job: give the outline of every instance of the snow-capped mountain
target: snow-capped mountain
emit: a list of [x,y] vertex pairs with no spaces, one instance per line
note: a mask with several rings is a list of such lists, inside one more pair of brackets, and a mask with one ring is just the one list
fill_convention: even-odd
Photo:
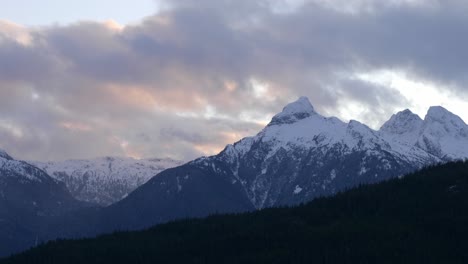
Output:
[[380,131],[390,140],[406,145],[415,146],[437,157],[443,161],[448,161],[468,157],[468,127],[461,118],[439,106],[429,108],[427,114],[423,120],[416,115],[407,110],[396,114],[386,123],[382,127]]
[[41,227],[49,219],[77,209],[87,205],[75,200],[69,192],[63,183],[50,177],[42,170],[23,161],[15,160],[4,151],[0,151],[0,256],[25,248],[25,247],[33,245],[35,240],[42,238],[40,235]]
[[[192,163],[202,167],[214,162],[227,164],[230,169],[224,172],[234,182],[239,182],[255,208],[261,208],[286,204],[294,204],[312,199],[319,196],[328,195],[361,183],[370,183],[401,175],[429,164],[440,162],[440,157],[414,144],[401,144],[384,136],[381,132],[373,130],[365,125],[353,120],[347,124],[334,117],[326,118],[316,112],[306,97],[300,99],[286,106],[282,112],[273,117],[272,121],[258,134],[251,138],[246,138],[228,147],[217,156],[197,160]],[[410,133],[412,129],[405,128]]]
[[127,196],[131,192],[165,169],[182,165],[181,161],[170,159],[137,159],[121,157],[103,157],[99,158],[86,160],[70,160],[54,162],[29,162],[45,171],[54,178],[65,183],[67,187],[75,198],[79,200],[106,206],[116,202]]
[[246,138],[228,146],[218,155],[200,158],[176,168],[166,170],[133,192],[128,197],[104,210],[107,218],[116,219],[114,228],[137,228],[182,217],[204,216],[216,212],[235,212],[252,210],[275,206],[292,205],[308,201],[317,197],[330,195],[363,183],[372,183],[399,176],[431,164],[457,159],[468,159],[468,150],[467,125],[458,117],[440,107],[431,107],[424,120],[406,110],[395,115],[377,132],[365,125],[353,120],[347,124],[334,117],[325,117],[317,113],[307,98],[302,97],[288,105],[278,114],[274,116],[269,124],[255,136]]

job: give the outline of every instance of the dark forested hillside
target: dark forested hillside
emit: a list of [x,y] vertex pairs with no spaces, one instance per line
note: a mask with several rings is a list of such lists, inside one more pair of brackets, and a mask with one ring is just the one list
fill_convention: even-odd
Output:
[[468,263],[468,162],[458,162],[425,169],[415,174],[374,185],[367,185],[342,193],[330,198],[321,198],[305,205],[291,208],[266,209],[261,211],[243,214],[214,216],[203,219],[179,221],[157,226],[144,231],[115,233],[94,239],[66,240],[51,242],[5,260],[0,263],[313,263]]

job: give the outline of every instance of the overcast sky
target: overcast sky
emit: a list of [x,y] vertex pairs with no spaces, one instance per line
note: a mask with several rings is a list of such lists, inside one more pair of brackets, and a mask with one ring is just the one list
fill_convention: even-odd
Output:
[[355,119],[377,129],[395,112],[408,108],[423,118],[430,105],[441,105],[468,121],[468,1],[460,0],[309,0],[250,0],[70,1],[0,0],[0,147],[20,159],[50,160],[104,156],[167,157],[188,160],[201,155],[216,154],[227,144],[257,133],[284,105],[302,95],[307,96],[318,112],[326,116],[336,116],[345,121]]

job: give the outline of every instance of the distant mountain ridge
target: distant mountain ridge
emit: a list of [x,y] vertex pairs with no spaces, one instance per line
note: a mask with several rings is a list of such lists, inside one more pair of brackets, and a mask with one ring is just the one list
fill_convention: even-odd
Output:
[[[169,159],[149,159],[139,160],[128,158],[107,157],[90,160],[74,160],[59,162],[28,162],[15,159],[5,151],[0,149],[0,256],[24,249],[40,241],[65,236],[69,227],[87,220],[79,212],[92,212],[98,209],[95,205],[106,206],[123,198],[127,194],[166,168],[182,164],[182,162]],[[76,213],[80,215],[74,224],[67,222],[62,229],[56,228],[56,223],[61,222],[62,217]]]
[[167,158],[163,159],[136,159],[124,157],[103,157],[94,159],[80,160],[73,160],[45,162],[30,161],[30,163],[42,169],[54,178],[65,183],[67,187],[75,198],[79,200],[97,204],[101,206],[107,206],[124,198],[135,189],[145,183],[152,177],[166,169],[182,165],[182,161],[175,160]]

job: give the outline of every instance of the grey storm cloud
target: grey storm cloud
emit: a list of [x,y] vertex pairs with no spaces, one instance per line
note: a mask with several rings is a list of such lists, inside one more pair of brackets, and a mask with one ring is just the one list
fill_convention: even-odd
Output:
[[111,23],[81,22],[65,26],[56,25],[40,28],[26,28],[4,22],[0,22],[0,146],[18,156],[30,159],[50,159],[98,156],[103,155],[166,156],[187,159],[221,150],[224,145],[261,129],[263,123],[289,101],[301,95],[309,96],[316,109],[325,113],[339,115],[344,101],[352,101],[367,108],[360,119],[378,125],[395,110],[408,104],[407,98],[391,88],[355,79],[356,74],[382,69],[400,70],[411,76],[447,87],[461,96],[468,96],[467,80],[468,64],[468,5],[466,1],[382,1],[295,1],[295,6],[288,9],[288,0],[233,1],[225,0],[172,0],[159,2],[163,8],[157,13],[136,24],[119,27]]

